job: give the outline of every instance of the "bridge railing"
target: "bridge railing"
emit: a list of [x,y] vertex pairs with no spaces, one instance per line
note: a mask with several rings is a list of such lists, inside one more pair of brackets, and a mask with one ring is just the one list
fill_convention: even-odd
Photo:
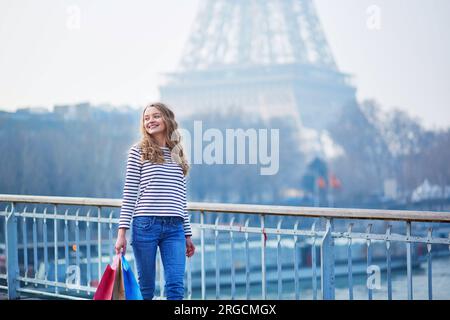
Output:
[[[433,280],[432,271],[433,253],[436,247],[450,249],[450,235],[442,233],[450,224],[450,212],[322,208],[189,202],[188,205],[197,253],[186,261],[186,299],[230,299],[264,299],[271,298],[286,299],[336,299],[336,273],[347,280],[348,299],[354,299],[354,274],[361,271],[366,276],[381,256],[374,254],[375,246],[383,245],[383,265],[387,280],[387,299],[393,299],[392,274],[395,264],[392,258],[400,253],[405,261],[407,299],[413,299],[413,269],[417,262],[417,244],[426,251],[422,256],[427,266],[427,298],[433,299]],[[6,290],[10,299],[18,298],[22,294],[38,294],[48,297],[72,299],[91,299],[106,265],[112,261],[121,199],[109,199],[8,195],[0,195],[0,289]],[[164,297],[164,280],[160,257],[157,264],[159,299]],[[367,286],[367,298],[372,300],[374,287]],[[134,264],[132,249],[127,249],[127,258]],[[290,287],[293,294],[287,297],[286,293]],[[268,288],[274,288],[275,293],[271,295]]]

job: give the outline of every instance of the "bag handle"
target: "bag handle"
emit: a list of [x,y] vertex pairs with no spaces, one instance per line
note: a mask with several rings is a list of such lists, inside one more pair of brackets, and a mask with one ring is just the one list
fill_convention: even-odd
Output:
[[113,259],[113,262],[111,266],[111,267],[113,270],[117,270],[118,264],[120,263],[122,254],[119,253],[118,255],[117,253]]

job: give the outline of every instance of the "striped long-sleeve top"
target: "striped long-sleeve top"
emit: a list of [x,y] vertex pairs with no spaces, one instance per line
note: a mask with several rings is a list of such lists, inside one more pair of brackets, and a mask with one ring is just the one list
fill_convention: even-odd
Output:
[[162,164],[152,163],[148,161],[141,162],[141,149],[137,144],[130,148],[127,162],[125,183],[123,191],[123,198],[120,215],[119,224],[119,228],[129,229],[132,217],[141,216],[178,216],[184,218],[184,231],[186,236],[192,236],[191,227],[187,210],[186,189],[186,180],[180,165],[172,160],[169,147],[160,147],[163,151],[165,162]]

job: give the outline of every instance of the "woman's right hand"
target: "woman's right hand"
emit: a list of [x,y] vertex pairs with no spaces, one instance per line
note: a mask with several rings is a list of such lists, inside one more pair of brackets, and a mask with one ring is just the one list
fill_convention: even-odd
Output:
[[125,229],[119,229],[118,236],[116,241],[115,248],[116,254],[120,254],[122,252],[123,255],[125,255],[126,251],[127,239],[126,241]]

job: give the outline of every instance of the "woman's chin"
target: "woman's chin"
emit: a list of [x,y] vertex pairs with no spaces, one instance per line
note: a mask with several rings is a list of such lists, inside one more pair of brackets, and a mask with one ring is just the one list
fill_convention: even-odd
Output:
[[147,130],[147,132],[151,135],[156,135],[162,133],[162,130]]

